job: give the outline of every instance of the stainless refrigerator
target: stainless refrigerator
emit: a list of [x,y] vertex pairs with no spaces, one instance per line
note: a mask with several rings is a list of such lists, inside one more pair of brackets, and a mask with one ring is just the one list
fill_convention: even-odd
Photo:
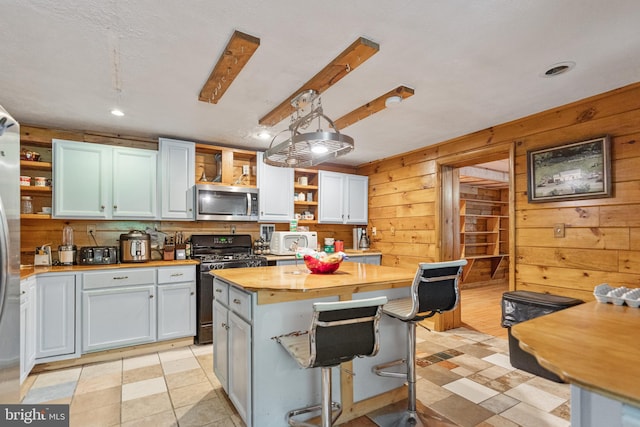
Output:
[[20,303],[19,299],[20,277],[20,207],[19,168],[20,138],[19,125],[0,105],[0,404],[18,403],[19,399],[20,339]]

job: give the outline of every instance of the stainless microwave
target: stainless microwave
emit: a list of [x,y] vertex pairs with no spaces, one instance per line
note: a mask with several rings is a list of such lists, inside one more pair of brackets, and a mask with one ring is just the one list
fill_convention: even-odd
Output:
[[249,187],[229,186],[202,184],[196,184],[196,220],[246,221],[258,221],[258,189]]

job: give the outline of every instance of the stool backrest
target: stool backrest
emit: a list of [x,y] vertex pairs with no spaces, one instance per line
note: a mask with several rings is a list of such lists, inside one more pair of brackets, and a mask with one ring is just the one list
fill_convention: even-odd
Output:
[[418,316],[422,318],[430,317],[437,313],[453,310],[457,305],[459,301],[459,289],[458,285],[462,272],[463,267],[468,263],[464,258],[460,260],[430,263],[420,263],[413,282],[411,290],[413,305],[412,316]]
[[386,296],[367,299],[313,304],[314,313],[310,332],[311,358],[312,367],[334,366],[350,360],[357,356],[374,356],[379,350],[379,322],[382,307],[387,301]]

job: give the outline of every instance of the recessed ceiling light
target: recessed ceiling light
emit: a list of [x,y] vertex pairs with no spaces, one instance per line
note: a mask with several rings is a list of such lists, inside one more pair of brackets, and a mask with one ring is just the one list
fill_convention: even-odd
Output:
[[570,61],[558,63],[549,67],[542,75],[542,77],[554,77],[561,74],[565,73],[569,71],[575,67],[575,63]]
[[261,131],[257,134],[258,138],[262,139],[263,140],[267,140],[271,138],[271,134],[268,131],[264,130],[262,131]]
[[112,109],[111,112],[111,114],[115,116],[120,117],[124,116],[124,114],[121,110],[117,109]]

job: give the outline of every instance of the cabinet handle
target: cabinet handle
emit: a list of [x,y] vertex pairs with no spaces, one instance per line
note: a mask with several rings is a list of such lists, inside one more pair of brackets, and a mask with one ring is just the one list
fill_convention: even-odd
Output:
[[190,295],[194,295],[196,293],[192,291],[190,294]]
[[188,211],[191,212],[194,210],[191,208],[189,208]]
[[150,299],[154,297],[154,295],[150,295],[149,297]]
[[128,279],[128,276],[115,276],[114,275],[113,280],[123,280]]
[[241,301],[240,300],[236,298],[236,299],[233,300],[234,305],[235,304],[239,304],[237,305],[241,304]]
[[117,209],[117,205],[115,205],[114,204],[113,209]]
[[171,274],[171,277],[176,277],[183,276],[183,273],[175,273]]
[[221,325],[224,329],[228,330],[229,328],[229,326],[227,324],[223,323],[221,323]]
[[21,294],[26,294],[26,291],[21,291]]
[[100,208],[101,211],[104,211],[105,207],[104,205],[101,205]]
[[216,291],[214,292],[221,293],[222,293],[222,290],[218,288],[214,290]]

